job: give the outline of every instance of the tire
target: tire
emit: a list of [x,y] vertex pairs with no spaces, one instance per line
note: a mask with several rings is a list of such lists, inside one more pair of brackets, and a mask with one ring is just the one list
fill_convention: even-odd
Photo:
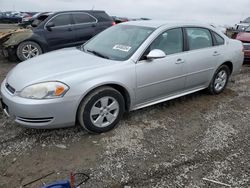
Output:
[[91,133],[101,133],[109,131],[115,127],[117,125],[125,111],[125,102],[123,97],[120,92],[119,92],[111,87],[105,87],[107,86],[96,89],[92,92],[83,100],[79,106],[77,115],[77,119],[81,126],[86,130]]
[[219,67],[215,73],[211,82],[208,88],[207,88],[209,93],[213,95],[219,94],[223,92],[226,87],[230,76],[230,72],[231,72],[228,66],[227,65],[223,65]]
[[20,43],[17,48],[17,57],[18,57],[20,61],[24,61],[31,58],[39,55],[42,54],[42,50],[40,46],[36,42],[30,41],[27,41]]

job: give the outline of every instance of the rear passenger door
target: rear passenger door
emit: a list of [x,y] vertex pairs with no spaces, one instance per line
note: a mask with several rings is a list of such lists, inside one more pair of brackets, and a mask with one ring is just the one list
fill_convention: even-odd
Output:
[[84,43],[94,36],[95,30],[96,25],[97,27],[97,19],[91,15],[87,13],[83,13],[79,12],[80,13],[72,13],[73,18],[74,22],[74,27],[73,25],[74,33],[75,37],[76,35],[76,44],[82,44]]
[[209,29],[204,28],[188,27],[189,28],[185,28],[186,39],[188,52],[186,54],[184,68],[187,74],[186,83],[186,88],[187,90],[192,89],[199,89],[199,88],[207,86],[208,84],[211,80],[216,63],[217,54],[215,53],[217,52],[216,47],[213,46],[213,39]]

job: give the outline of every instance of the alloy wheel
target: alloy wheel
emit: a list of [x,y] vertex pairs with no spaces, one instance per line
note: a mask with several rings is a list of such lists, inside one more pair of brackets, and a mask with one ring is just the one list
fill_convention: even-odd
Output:
[[225,86],[226,85],[228,76],[226,71],[225,70],[221,70],[217,75],[214,82],[214,89],[217,91],[221,91]]
[[96,126],[101,128],[106,127],[110,125],[116,120],[119,113],[119,104],[117,100],[115,98],[111,97],[101,97],[92,107],[90,113],[90,118],[92,123]]
[[27,59],[30,59],[31,58],[39,55],[39,51],[37,47],[30,44],[28,44],[24,46],[22,50],[22,52],[23,56]]

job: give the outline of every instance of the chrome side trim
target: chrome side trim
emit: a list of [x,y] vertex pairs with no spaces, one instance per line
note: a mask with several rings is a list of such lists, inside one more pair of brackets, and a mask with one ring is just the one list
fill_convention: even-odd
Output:
[[203,87],[196,89],[182,93],[176,95],[164,97],[160,98],[156,100],[154,100],[144,103],[137,105],[133,108],[132,109],[131,111],[137,110],[142,108],[157,104],[163,102],[177,98],[193,93],[201,90],[206,89],[206,87]]

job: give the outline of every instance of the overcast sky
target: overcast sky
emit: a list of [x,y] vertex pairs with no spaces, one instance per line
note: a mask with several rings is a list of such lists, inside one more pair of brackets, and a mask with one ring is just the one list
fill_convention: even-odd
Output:
[[146,17],[154,19],[175,20],[199,21],[218,24],[229,24],[231,25],[237,23],[244,18],[250,16],[250,0],[0,0],[0,11],[14,10],[19,11],[48,11],[71,10],[88,10],[93,8],[97,10],[105,10],[108,14],[113,15],[135,18]]

